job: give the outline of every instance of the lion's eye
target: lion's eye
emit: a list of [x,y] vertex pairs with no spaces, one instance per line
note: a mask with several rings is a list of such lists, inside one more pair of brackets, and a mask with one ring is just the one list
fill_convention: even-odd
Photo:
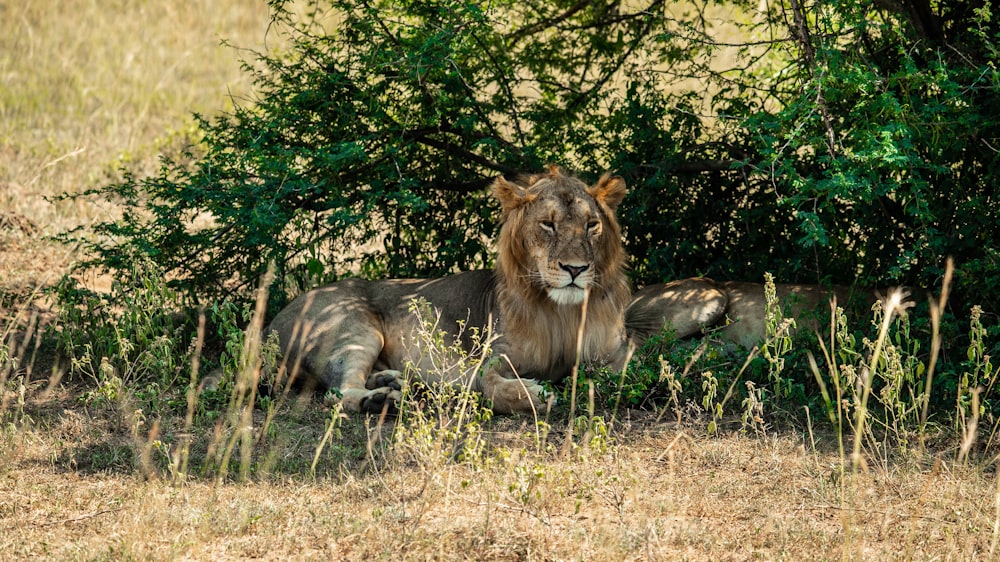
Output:
[[555,222],[548,220],[544,220],[539,222],[543,230],[550,233],[555,231]]
[[592,221],[587,224],[587,227],[588,233],[593,234],[597,233],[599,231],[600,223],[597,221]]

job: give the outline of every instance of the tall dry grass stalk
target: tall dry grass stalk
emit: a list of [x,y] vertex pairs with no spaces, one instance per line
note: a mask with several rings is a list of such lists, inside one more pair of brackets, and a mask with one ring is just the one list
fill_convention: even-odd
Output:
[[[274,274],[272,266],[262,277],[257,291],[255,307],[249,324],[244,333],[243,343],[235,368],[234,385],[226,413],[216,424],[213,441],[209,446],[210,457],[214,451],[217,468],[217,479],[224,480],[228,475],[230,460],[234,452],[239,453],[239,478],[244,481],[250,476],[251,462],[255,444],[253,411],[257,404],[258,390],[262,369],[273,369],[273,365],[264,365],[274,359],[266,355],[263,336],[268,293]],[[265,427],[260,429],[261,435],[267,431]]]
[[191,359],[189,384],[185,394],[187,405],[182,433],[178,434],[178,442],[171,455],[170,467],[171,481],[176,485],[181,485],[187,480],[190,461],[191,448],[193,437],[195,412],[197,405],[200,383],[199,376],[206,335],[206,317],[204,311],[199,311],[195,345]]
[[[577,331],[576,354],[571,376],[570,385],[569,419],[574,419],[576,412],[577,393],[579,378],[579,373],[582,362],[584,332],[586,327],[588,307],[590,295],[590,291],[588,287],[585,291],[584,298],[581,308],[581,317],[579,326]],[[573,428],[571,423],[567,428],[565,438],[563,445],[563,454],[568,455],[573,447]]]
[[992,530],[992,538],[989,551],[990,558],[994,558],[997,554],[998,544],[1000,544],[1000,478],[994,478],[995,491],[994,500],[994,518]]
[[860,395],[855,413],[856,419],[854,427],[853,446],[851,456],[852,467],[856,471],[860,469],[864,463],[862,455],[862,443],[867,435],[867,424],[869,420],[868,402],[871,395],[875,373],[882,355],[882,351],[886,343],[892,323],[896,315],[904,311],[906,307],[906,299],[910,294],[901,288],[894,288],[890,292],[883,305],[884,309],[882,319],[874,347],[867,364],[863,365],[860,374]]
[[927,367],[924,399],[921,405],[920,426],[920,445],[924,446],[925,431],[930,401],[930,390],[933,386],[934,375],[942,345],[942,338],[940,332],[941,321],[947,302],[954,272],[954,260],[948,257],[940,295],[937,301],[931,298],[929,309],[932,327],[930,354]]

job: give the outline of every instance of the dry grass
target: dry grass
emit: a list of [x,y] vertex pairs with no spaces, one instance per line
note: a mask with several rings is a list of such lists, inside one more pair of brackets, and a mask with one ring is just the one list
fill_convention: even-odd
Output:
[[[717,438],[695,437],[700,431],[655,425],[648,419],[636,419],[621,429],[618,443],[606,451],[580,455],[528,452],[518,420],[508,418],[491,424],[495,441],[516,454],[499,457],[487,465],[365,465],[364,457],[316,480],[301,476],[273,476],[239,484],[214,484],[200,478],[176,488],[161,480],[144,480],[128,467],[107,466],[95,471],[81,462],[101,448],[109,455],[108,435],[116,435],[101,415],[50,406],[37,429],[6,430],[4,442],[6,465],[0,476],[0,550],[7,559],[310,559],[431,559],[533,560],[566,559],[860,560],[987,559],[995,513],[992,477],[976,470],[906,465],[868,471],[841,481],[837,476],[840,459],[831,453],[805,451],[802,437],[789,435],[752,438],[732,434]],[[307,416],[285,431],[309,433],[318,420]],[[351,420],[346,429],[353,434],[365,433],[361,421]]]
[[[175,447],[186,434],[184,416],[165,414],[154,432],[152,411],[136,416],[137,404],[129,397],[108,403],[85,399],[92,387],[80,384],[47,386],[52,357],[35,356],[31,344],[13,348],[24,376],[3,376],[0,436],[0,560],[263,559],[705,560],[988,560],[997,554],[998,491],[994,464],[955,464],[953,450],[937,456],[899,455],[852,473],[833,436],[818,435],[815,451],[808,436],[791,431],[754,438],[732,432],[704,438],[704,419],[680,428],[655,422],[651,414],[637,413],[614,429],[610,444],[562,455],[560,443],[538,449],[533,425],[523,418],[496,419],[484,425],[491,453],[480,462],[421,462],[384,448],[368,452],[369,435],[391,436],[391,427],[376,431],[359,419],[344,420],[343,437],[323,449],[316,478],[308,474],[329,413],[321,403],[282,406],[266,441],[254,450],[255,466],[266,467],[241,483],[198,473],[181,484],[170,483],[169,461],[159,439]],[[145,167],[154,165],[158,147],[190,126],[189,112],[225,109],[229,90],[239,97],[248,87],[238,69],[238,52],[218,46],[220,37],[251,48],[262,44],[267,23],[264,3],[202,0],[162,2],[71,0],[56,8],[29,2],[0,5],[0,76],[7,87],[0,90],[0,310],[21,308],[32,292],[64,271],[74,254],[39,238],[116,210],[45,202],[44,198],[101,184],[123,158]],[[201,421],[190,436],[201,459],[213,424]],[[0,342],[15,324],[0,320]],[[264,414],[255,412],[254,429],[260,436]],[[556,420],[549,436],[564,435]]]
[[88,224],[117,210],[72,202],[49,204],[44,198],[67,192],[72,193],[101,184],[126,160],[141,169],[156,166],[158,148],[172,136],[182,134],[191,126],[191,112],[212,114],[227,107],[229,95],[244,96],[249,86],[239,67],[240,52],[220,45],[222,38],[242,47],[258,48],[263,44],[268,23],[267,8],[263,2],[166,1],[162,2],[72,0],[55,5],[36,2],[5,3],[0,9],[0,81],[6,86],[0,89],[0,226],[5,215],[35,226],[32,233],[9,227],[0,229],[1,290],[47,282],[64,271],[73,256],[57,246],[40,242],[37,234],[50,235],[78,224]]

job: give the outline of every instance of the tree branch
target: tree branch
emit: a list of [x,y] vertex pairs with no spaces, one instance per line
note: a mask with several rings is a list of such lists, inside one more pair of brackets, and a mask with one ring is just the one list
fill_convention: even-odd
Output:
[[934,14],[928,0],[875,0],[875,4],[885,10],[907,16],[922,36],[933,41],[942,41],[943,36],[939,20]]
[[[625,49],[607,72],[602,76],[588,89],[582,92],[574,99],[568,102],[566,106],[567,110],[574,110],[584,104],[588,98],[605,86],[610,79],[617,73],[638,47],[642,40],[651,29],[651,22],[646,21],[641,27],[629,46]],[[650,8],[660,2],[658,0],[649,6]]]
[[[799,41],[803,50],[807,69],[811,74],[816,65],[815,52],[811,43],[811,38],[805,18],[798,0],[789,0]],[[837,140],[829,110],[826,104],[822,89],[822,82],[817,82],[817,92],[816,103],[820,111],[827,133],[827,146],[830,157],[836,159]]]
[[640,167],[645,168],[654,169],[658,172],[668,175],[673,175],[694,174],[711,172],[715,173],[722,172],[730,172],[735,171],[735,167],[743,160],[723,158],[721,159],[711,159],[695,160],[676,162],[666,162],[666,161],[646,163]]
[[424,134],[413,134],[407,132],[403,134],[404,138],[444,151],[447,154],[472,162],[489,169],[494,170],[503,174],[514,174],[518,171],[493,161],[472,152],[452,143],[432,138]]
[[505,39],[509,40],[508,48],[512,50],[521,39],[545,30],[566,20],[593,3],[591,0],[581,0],[562,13],[552,18],[544,19],[528,25],[508,34]]

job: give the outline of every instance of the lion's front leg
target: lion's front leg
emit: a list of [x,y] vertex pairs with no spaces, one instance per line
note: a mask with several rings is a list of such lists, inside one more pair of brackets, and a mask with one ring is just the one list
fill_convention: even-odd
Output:
[[394,370],[375,370],[378,354],[381,349],[381,338],[373,332],[369,334],[352,334],[350,338],[342,338],[336,342],[331,353],[322,355],[317,375],[325,388],[334,391],[345,411],[379,414],[385,411],[390,414],[397,414],[402,399],[403,379],[401,372]]
[[[519,378],[509,367],[505,369],[499,364],[491,368],[487,368],[478,379],[478,388],[485,398],[491,400],[493,412],[503,414],[519,413],[542,414],[547,413],[552,403],[544,387],[532,379]],[[504,358],[496,358],[495,363],[505,362]]]

